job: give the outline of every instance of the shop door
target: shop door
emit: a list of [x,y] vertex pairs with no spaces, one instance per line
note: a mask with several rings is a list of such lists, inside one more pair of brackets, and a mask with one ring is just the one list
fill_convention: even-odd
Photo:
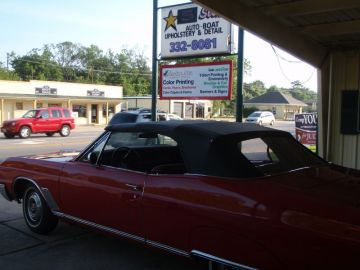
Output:
[[171,112],[181,117],[185,117],[183,115],[183,103],[179,102],[174,102],[174,105],[173,112]]
[[98,105],[96,104],[92,104],[91,107],[91,123],[98,123]]
[[185,117],[188,118],[193,118],[194,106],[194,104],[187,103],[185,109]]

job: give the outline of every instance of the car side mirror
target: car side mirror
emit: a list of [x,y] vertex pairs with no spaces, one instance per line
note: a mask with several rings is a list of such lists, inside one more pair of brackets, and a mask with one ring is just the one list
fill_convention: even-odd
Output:
[[94,152],[93,151],[90,155],[90,159],[89,157],[90,162],[92,165],[96,165],[98,157],[98,155]]
[[42,115],[38,115],[37,117],[36,115],[36,119],[41,119],[42,117]]

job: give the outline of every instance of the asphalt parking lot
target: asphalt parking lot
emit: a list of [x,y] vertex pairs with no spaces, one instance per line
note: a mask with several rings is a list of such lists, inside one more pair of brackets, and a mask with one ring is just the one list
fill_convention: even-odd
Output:
[[31,232],[26,226],[22,214],[21,205],[15,202],[9,202],[0,197],[0,269],[4,270],[43,269],[61,270],[102,269],[150,270],[159,269],[190,269],[201,269],[204,267],[196,262],[154,249],[150,248],[125,240],[95,233],[75,225],[60,222],[56,230],[49,235],[39,235]]

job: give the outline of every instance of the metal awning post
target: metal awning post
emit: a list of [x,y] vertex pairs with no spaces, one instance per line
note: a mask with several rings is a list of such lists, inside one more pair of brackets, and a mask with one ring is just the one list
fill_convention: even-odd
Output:
[[151,117],[152,121],[156,121],[156,115],[157,107],[156,109],[157,103],[157,35],[158,7],[158,0],[153,0],[153,33],[152,54],[152,98]]
[[244,31],[243,29],[239,27],[238,32],[238,51],[237,56],[238,54],[237,63],[237,88],[236,109],[236,122],[242,122],[243,114],[243,71],[244,57],[243,53],[244,45]]

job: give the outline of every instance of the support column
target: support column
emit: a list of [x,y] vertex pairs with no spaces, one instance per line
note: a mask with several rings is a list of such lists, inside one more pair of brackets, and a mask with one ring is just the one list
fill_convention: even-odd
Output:
[[67,104],[67,108],[72,111],[71,106],[71,101],[72,100],[68,99]]
[[238,44],[237,71],[237,87],[236,108],[236,122],[243,122],[243,74],[244,56],[243,58],[244,50],[244,31],[243,29],[239,27],[238,32]]
[[87,109],[87,125],[91,125],[92,123],[92,114],[91,107],[91,103],[89,103],[86,105]]
[[37,107],[37,102],[36,98],[33,102],[33,109],[36,109]]
[[1,125],[4,120],[4,99],[1,99],[1,110],[0,119],[0,123]]
[[157,37],[158,9],[158,0],[153,0],[153,30],[152,51],[152,79],[151,90],[152,98],[151,117],[152,121],[156,121],[157,104],[158,86],[157,79],[158,81],[157,72],[157,63],[158,65],[157,58]]
[[106,126],[109,122],[109,111],[108,113],[109,109],[109,102],[106,102]]

